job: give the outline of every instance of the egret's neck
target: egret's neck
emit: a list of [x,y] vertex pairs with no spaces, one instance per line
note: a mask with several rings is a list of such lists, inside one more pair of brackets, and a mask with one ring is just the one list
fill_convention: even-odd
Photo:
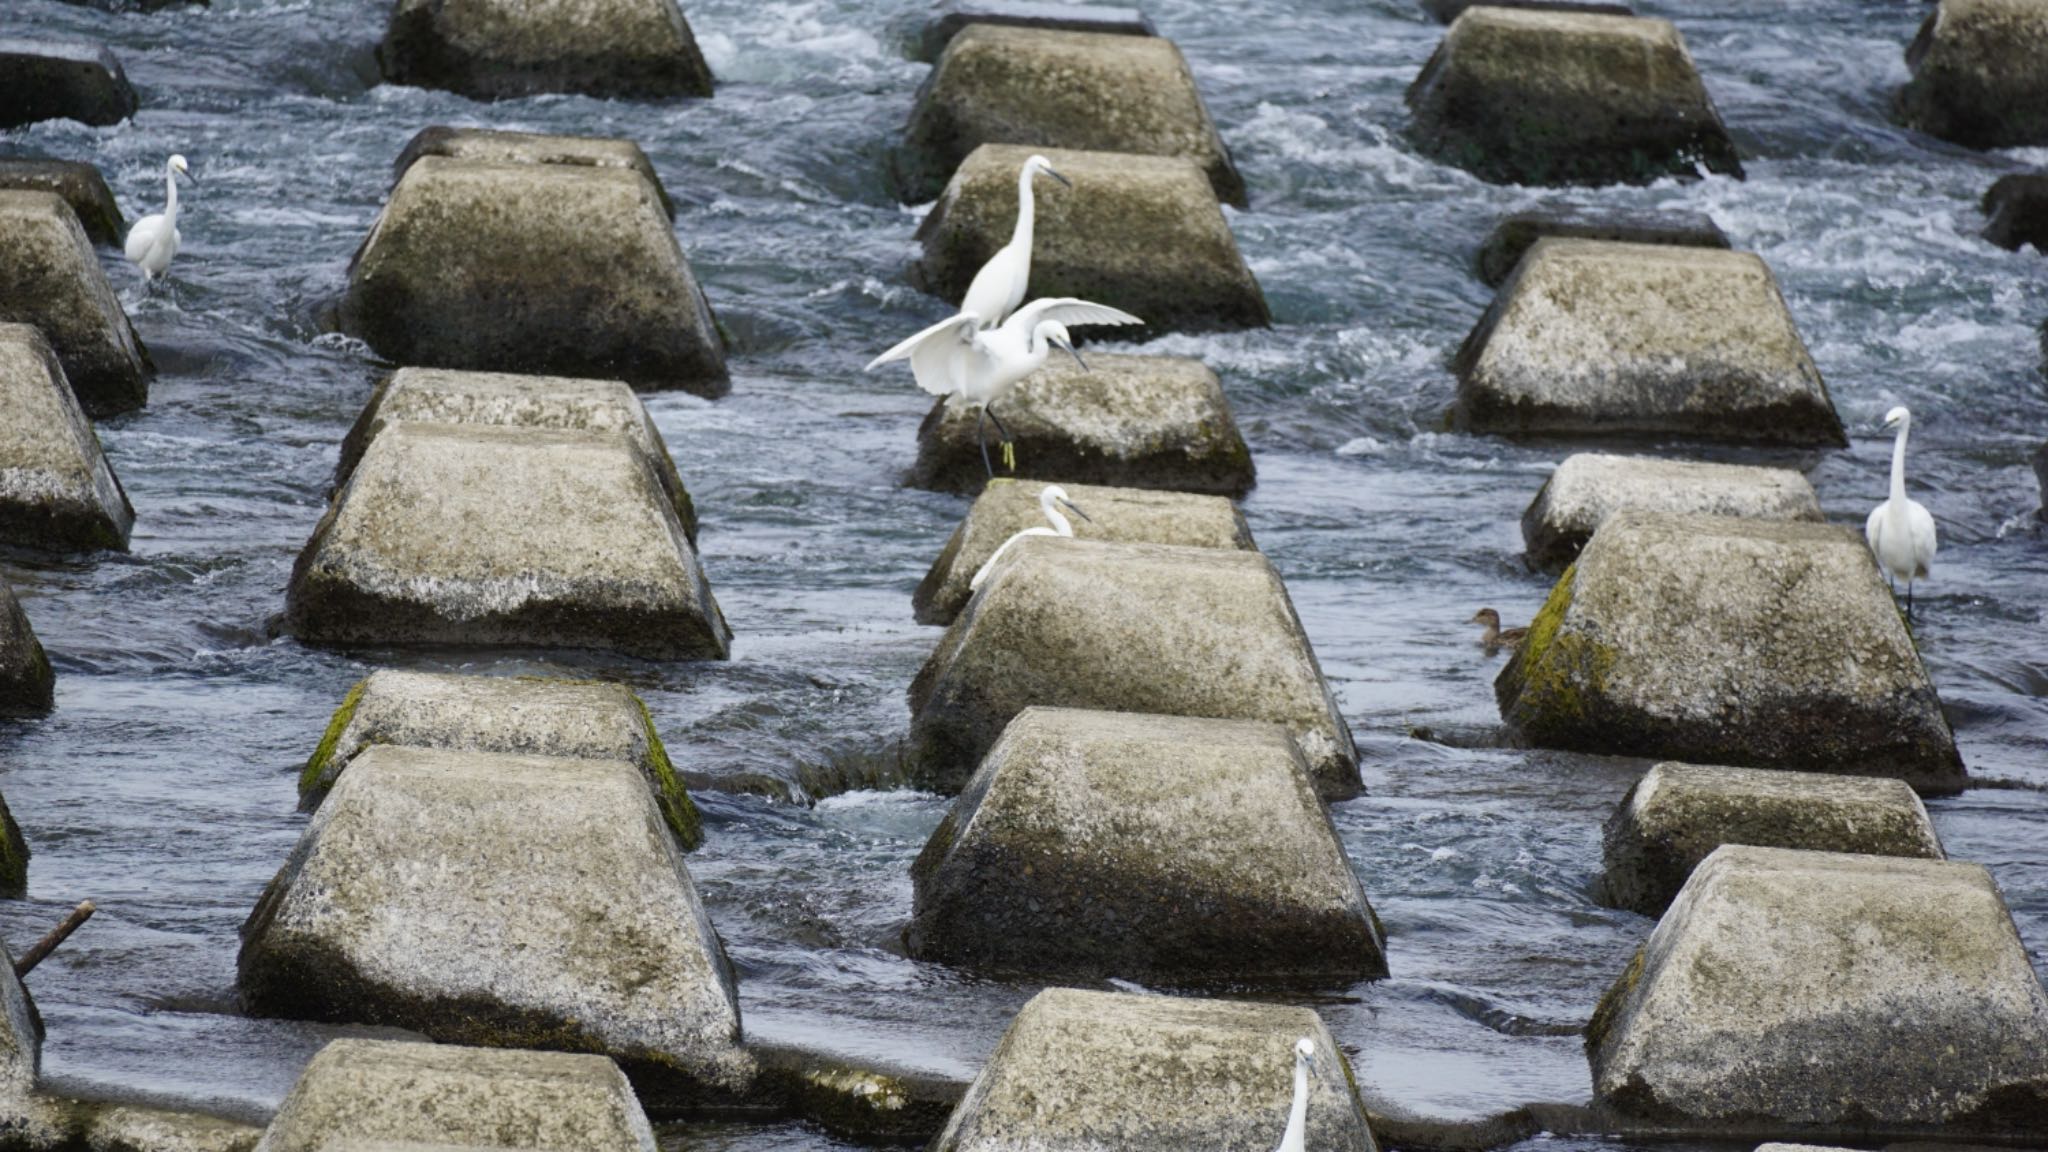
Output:
[[175,169],[167,167],[166,171],[167,191],[167,199],[164,213],[166,220],[174,223],[178,212],[178,194]]
[[1902,512],[1906,499],[1905,472],[1905,463],[1910,420],[1901,421],[1895,441],[1890,476],[1890,496],[1894,507]]
[[1033,241],[1034,232],[1035,200],[1033,188],[1034,171],[1028,167],[1020,174],[1018,194],[1018,214],[1011,244],[1029,251]]
[[1056,534],[1063,537],[1070,537],[1074,535],[1071,523],[1052,502],[1047,502],[1043,507],[1044,514]]
[[1308,1102],[1308,1069],[1305,1062],[1297,1060],[1294,1072],[1294,1093],[1286,1131],[1282,1144],[1283,1149],[1304,1147],[1305,1139],[1305,1125]]

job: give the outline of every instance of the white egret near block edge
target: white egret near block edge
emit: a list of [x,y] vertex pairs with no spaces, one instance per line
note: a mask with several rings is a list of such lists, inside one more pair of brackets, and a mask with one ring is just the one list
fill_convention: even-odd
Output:
[[1884,429],[1896,431],[1891,468],[1889,498],[1872,510],[1866,522],[1866,539],[1879,565],[1893,585],[1895,595],[1898,580],[1906,583],[1906,615],[1911,620],[1913,582],[1928,577],[1937,548],[1936,524],[1926,508],[1906,495],[1905,462],[1911,417],[1907,407],[1895,407],[1885,416]]
[[129,231],[125,246],[125,257],[142,270],[146,283],[165,273],[179,249],[181,238],[177,225],[179,210],[177,178],[181,174],[195,181],[183,156],[174,154],[166,161],[166,204],[163,212],[146,216],[136,222]]
[[1315,1046],[1309,1037],[1301,1037],[1294,1045],[1293,1095],[1286,1127],[1274,1152],[1305,1152],[1306,1121],[1309,1093],[1309,1073],[1314,1068]]
[[1063,506],[1082,518],[1092,523],[1092,518],[1069,498],[1065,490],[1058,485],[1048,485],[1040,493],[1039,508],[1051,527],[1035,526],[1019,531],[1005,540],[970,579],[970,591],[978,590],[998,561],[1021,539],[1032,536],[1043,536],[1073,538],[1074,532],[1072,524],[1058,509]]
[[980,405],[975,432],[989,477],[994,475],[984,439],[984,421],[994,420],[1002,437],[1006,466],[1015,469],[1011,436],[992,406],[1024,379],[1043,366],[1053,346],[1067,351],[1086,372],[1087,363],[1074,348],[1067,327],[1085,325],[1137,325],[1144,321],[1118,309],[1073,298],[1041,298],[1019,308],[999,328],[983,329],[979,315],[965,311],[931,326],[895,346],[868,364],[868,371],[887,363],[909,359],[916,382],[927,392],[947,398],[948,405]]
[[1020,171],[1018,191],[1018,215],[1010,241],[993,255],[976,274],[958,308],[959,313],[975,313],[984,328],[999,326],[1020,306],[1028,289],[1034,242],[1035,214],[1034,177],[1042,173],[1071,188],[1071,182],[1052,168],[1045,156],[1034,154],[1026,159]]

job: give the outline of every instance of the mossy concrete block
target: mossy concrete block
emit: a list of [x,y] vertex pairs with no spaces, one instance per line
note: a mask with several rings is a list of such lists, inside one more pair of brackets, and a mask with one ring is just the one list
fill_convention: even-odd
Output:
[[2048,253],[2048,173],[2009,174],[1994,182],[1983,200],[1983,209],[1990,219],[1984,233],[1987,239],[2003,248],[2014,250],[2030,245],[2039,253]]
[[329,1043],[309,1062],[264,1133],[257,1152],[317,1152],[340,1143],[392,1143],[608,1152],[656,1152],[653,1131],[629,1083],[611,1060],[597,1056],[343,1038]]
[[54,349],[85,413],[96,418],[140,408],[146,401],[150,364],[76,214],[53,192],[0,190],[0,321],[37,326]]
[[0,322],[0,542],[19,547],[61,551],[125,549],[135,514],[66,378],[57,355],[35,326]]
[[1557,570],[1570,564],[1606,518],[1624,509],[1741,517],[1768,520],[1820,522],[1825,520],[1810,482],[1794,470],[1587,453],[1570,455],[1550,477],[1521,518],[1528,561],[1538,568]]
[[1924,793],[1953,793],[1968,782],[1939,698],[1861,535],[1837,526],[1624,510],[1608,518],[1559,582],[1495,685],[1503,717],[1522,739],[1536,746],[1717,764],[1897,777]]
[[53,706],[55,677],[50,663],[11,587],[4,579],[0,579],[0,717],[40,716]]
[[34,158],[0,160],[0,190],[46,191],[56,194],[70,206],[88,236],[95,244],[118,247],[123,243],[126,227],[121,211],[101,173],[95,166],[84,162]]
[[677,0],[398,0],[376,55],[385,79],[398,84],[448,90],[486,101],[557,91],[624,99],[711,96],[714,79]]
[[340,777],[244,926],[239,968],[244,1003],[258,1015],[403,1027],[446,1043],[598,1053],[613,1057],[658,1107],[726,1097],[746,1086],[752,1066],[741,1049],[734,975],[642,773],[629,763],[376,745],[360,753]]
[[1306,761],[1285,728],[1266,723],[1032,707],[1012,720],[916,860],[914,914],[904,936],[910,956],[1000,973],[1079,979],[1119,977],[1153,983],[1348,985],[1387,974],[1384,943],[1371,907],[1322,805]]
[[[1184,55],[1170,39],[975,23],[951,38],[919,94],[896,159],[898,180],[906,199],[916,203],[937,195],[957,167],[982,144],[1023,145],[1025,153],[1048,149],[1184,158],[1203,171],[1217,199],[1243,208],[1247,203],[1245,185],[1204,104]],[[1038,295],[1058,295],[1039,287]]]
[[1998,888],[1985,868],[1970,864],[1727,845],[1699,865],[1624,976],[1603,998],[1587,1031],[1597,1101],[1617,1112],[1686,1128],[1876,1143],[1906,1135],[2039,1137],[2048,1114],[2048,1003]]
[[631,139],[559,135],[438,125],[422,129],[409,141],[394,164],[394,180],[402,179],[406,171],[421,157],[433,155],[468,162],[546,164],[631,170],[638,173],[651,185],[668,215],[674,217],[674,207],[660,178],[642,148]]
[[623,382],[405,367],[380,382],[342,444],[334,487],[344,487],[370,442],[393,421],[621,433],[646,456],[694,546],[698,526],[694,506],[659,431],[637,396]]
[[106,47],[94,43],[0,37],[0,130],[46,120],[69,119],[93,126],[114,125],[134,115],[139,103],[118,60]]
[[1543,238],[1528,251],[1457,354],[1458,396],[1452,422],[1480,433],[1562,436],[1672,436],[1806,446],[1846,446],[1841,421],[1767,265],[1754,254],[1696,248]]
[[1575,12],[1628,17],[1636,14],[1628,4],[1614,3],[1584,2],[1582,0],[1482,0],[1453,0],[1421,0],[1422,9],[1439,24],[1451,24],[1467,9],[1476,6],[1542,11]]
[[386,745],[627,762],[638,767],[681,846],[691,850],[702,842],[701,818],[669,759],[642,700],[625,685],[593,681],[423,673],[385,669],[356,684],[335,713],[324,737],[300,775],[300,794],[307,807],[317,806],[349,763],[371,746]]
[[1144,36],[1156,36],[1156,28],[1142,10],[1136,7],[1062,2],[1058,0],[940,0],[924,24],[917,41],[915,59],[934,62],[957,34],[971,24],[992,24],[1062,31]]
[[1611,211],[1565,207],[1516,212],[1501,219],[1483,244],[1475,262],[1480,280],[1496,288],[1507,279],[1528,249],[1541,239],[1551,237],[1722,249],[1731,248],[1730,240],[1707,214],[1669,211],[1647,212]]
[[262,1127],[202,1113],[164,1110],[125,1104],[100,1104],[96,1102],[80,1102],[90,1113],[80,1118],[79,1139],[86,1152],[252,1152],[262,1136]]
[[[1233,502],[1223,497],[1132,488],[1071,484],[1061,486],[1086,517],[1069,515],[1075,538],[1246,550],[1256,549],[1248,526]],[[972,578],[1013,535],[1030,528],[1046,526],[1039,499],[1047,484],[998,478],[987,485],[951,537],[912,597],[917,621],[926,624],[949,624],[970,599]]]
[[1997,148],[2048,144],[2048,0],[1942,0],[1926,18],[1906,56],[1913,75],[1898,97],[1898,111],[1907,125],[1968,147]]
[[0,944],[0,1113],[10,1121],[34,1109],[34,1095],[40,1068],[40,1051],[44,1036],[43,1023],[31,997],[14,970],[14,955],[4,944]]
[[1286,1125],[1292,1094],[1293,1047],[1302,1037],[1311,1040],[1320,1074],[1311,1076],[1306,1119],[1306,1145],[1322,1152],[1378,1152],[1343,1055],[1316,1013],[1304,1007],[1052,988],[1040,993],[1021,1009],[930,1152],[1087,1152],[1188,1152],[1192,1149],[1262,1152],[1276,1145]]
[[18,898],[26,895],[28,866],[30,849],[17,822],[5,802],[4,797],[0,797],[0,896]]
[[709,310],[654,187],[635,170],[555,164],[490,163],[426,156],[409,166],[354,260],[340,314],[342,328],[393,361],[410,365],[621,379],[646,389],[678,388],[713,397],[730,390],[722,344]]
[[1032,705],[1270,722],[1287,727],[1307,758],[1319,793],[1328,799],[1355,797],[1361,790],[1356,749],[1277,571],[1262,554],[1246,551],[1028,536],[1010,549],[949,629],[910,687],[913,718],[905,762],[911,778],[943,791],[959,791],[1013,718]]
[[[1051,362],[1020,384],[998,407],[997,414],[1014,438],[1016,470],[1008,476],[1026,480],[1090,482],[1099,485],[1241,496],[1256,483],[1255,465],[1217,375],[1199,360],[1188,358],[1089,353],[1086,372],[1071,361]],[[945,491],[975,492],[989,480],[976,429],[979,408],[936,402],[918,429],[918,456],[909,479],[915,486]],[[985,433],[993,460],[1000,435],[991,422]]]
[[1942,848],[1920,798],[1902,780],[1666,762],[1652,767],[1633,787],[1604,827],[1604,901],[1654,917],[1663,914],[1697,865],[1723,843],[1869,855],[1942,859]]
[[[1144,332],[1227,330],[1271,326],[1271,314],[1258,282],[1246,264],[1215,195],[1193,163],[1187,159],[1045,149],[1043,153],[1074,188],[1044,179],[1035,190],[1032,297],[1078,297],[1122,309],[1146,321]],[[1034,148],[984,144],[967,157],[917,230],[924,250],[910,277],[919,288],[949,301],[960,301],[979,269],[1011,238],[1016,223],[1018,171]]]
[[294,568],[287,599],[286,627],[307,643],[341,647],[389,645],[469,645],[608,649],[658,659],[726,658],[731,635],[673,507],[643,452],[623,434],[399,422],[375,437],[312,536]]
[[1602,185],[1698,175],[1699,169],[1740,178],[1742,163],[1679,32],[1669,21],[1594,13],[1473,6],[1458,16],[1406,95],[1414,115],[1413,134],[1424,150],[1491,182],[1539,185]]

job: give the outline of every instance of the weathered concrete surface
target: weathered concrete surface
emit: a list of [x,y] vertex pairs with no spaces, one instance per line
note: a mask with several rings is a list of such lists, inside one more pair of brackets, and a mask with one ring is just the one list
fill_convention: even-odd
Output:
[[1837,526],[1624,510],[1609,517],[1559,583],[1495,685],[1503,717],[1524,740],[1538,746],[1722,764],[1898,777],[1925,794],[1956,791],[1967,779],[1934,687],[1861,535]]
[[438,125],[424,128],[409,141],[394,164],[394,180],[402,179],[406,171],[419,159],[428,155],[472,162],[559,165],[631,170],[638,173],[651,185],[669,217],[675,216],[673,203],[651,162],[636,141],[620,138],[556,135],[514,131]]
[[546,92],[571,92],[603,97],[636,98],[711,96],[713,77],[676,0],[399,0],[376,55],[385,78],[394,83],[455,91],[478,99],[499,99]]
[[354,260],[340,314],[342,327],[390,359],[412,365],[623,379],[641,388],[680,388],[711,397],[730,390],[720,335],[654,188],[636,171],[555,164],[486,163],[427,156],[409,166]]
[[513,427],[624,434],[647,459],[673,505],[689,539],[695,544],[698,524],[692,502],[661,435],[637,396],[623,382],[405,367],[380,382],[342,444],[334,487],[344,486],[370,442],[392,421]]
[[309,1063],[265,1131],[257,1152],[315,1152],[340,1142],[391,1142],[605,1152],[656,1152],[653,1131],[633,1091],[614,1063],[604,1057],[342,1038],[327,1045]]
[[314,814],[298,845],[245,924],[239,981],[246,1004],[256,1014],[406,1027],[442,1042],[592,1052],[616,1058],[654,1107],[720,1097],[745,1086],[752,1066],[738,1045],[740,1028],[733,973],[642,774],[628,763],[376,745],[358,755]]
[[[1230,500],[1214,496],[1066,483],[1061,486],[1088,518],[1069,515],[1075,538],[1246,550],[1256,549],[1244,517]],[[1029,528],[1047,526],[1038,503],[1046,484],[999,478],[987,485],[949,540],[912,597],[918,623],[949,624],[970,598],[972,576],[1015,534]]]
[[[1270,326],[1272,316],[1257,281],[1245,263],[1215,195],[1191,162],[1185,159],[1046,149],[1043,153],[1074,188],[1043,179],[1034,190],[1034,240],[1030,294],[1034,297],[1077,297],[1123,309],[1147,321],[1141,332],[1198,331]],[[1033,148],[1010,145],[983,145],[965,159],[917,231],[924,250],[910,277],[919,288],[952,302],[961,299],[978,270],[1010,239],[1017,219],[1017,175]]]
[[1898,112],[1907,125],[1967,146],[1987,148],[2048,144],[2048,4],[2038,0],[1943,0],[1927,18],[1906,56],[1914,75],[1899,95]]
[[1728,249],[1732,245],[1716,223],[1705,213],[1667,211],[1633,212],[1562,207],[1516,212],[1501,219],[1483,244],[1475,261],[1479,277],[1489,286],[1498,287],[1507,279],[1528,249],[1541,239],[1551,237],[1672,246]]
[[4,578],[0,578],[0,717],[33,716],[46,712],[53,706],[55,677],[51,665],[11,587]]
[[399,422],[375,438],[298,558],[288,591],[286,626],[305,642],[335,646],[438,644],[605,648],[658,659],[726,658],[730,631],[674,510],[645,457],[623,434]]
[[2004,175],[1991,186],[1983,200],[1983,209],[1990,219],[1983,235],[1995,244],[2014,251],[2030,244],[2038,253],[2048,253],[2048,172]]
[[[1016,478],[1241,496],[1256,483],[1255,465],[1216,374],[1200,361],[1191,358],[1089,353],[1085,372],[1069,358],[1049,362],[1003,400],[996,411],[1014,438]],[[947,405],[936,402],[918,430],[918,457],[909,479],[917,487],[973,493],[988,480],[975,430],[979,408]],[[986,432],[993,460],[999,434],[992,422]]]
[[0,896],[16,898],[26,895],[28,866],[30,849],[17,822],[5,802],[4,797],[0,797]]
[[128,118],[137,110],[137,98],[118,60],[103,46],[86,42],[34,40],[0,36],[0,130],[45,120],[69,119],[96,126],[112,125]]
[[36,158],[0,159],[0,190],[44,191],[56,194],[70,206],[89,238],[96,244],[119,247],[123,241],[126,228],[122,213],[102,175],[96,167],[84,162]]
[[262,1135],[262,1128],[232,1120],[198,1113],[169,1111],[131,1105],[81,1102],[79,1138],[87,1152],[251,1152]]
[[[1615,16],[1632,16],[1636,13],[1628,4],[1616,3],[1580,2],[1576,0],[1483,0],[1483,6],[1489,7],[1546,11],[1591,13]],[[1482,0],[1421,0],[1422,9],[1433,19],[1442,24],[1451,24],[1468,8],[1482,5]]]
[[911,777],[939,790],[958,791],[1016,715],[1031,705],[1272,722],[1287,727],[1306,756],[1320,794],[1329,799],[1354,797],[1360,790],[1356,750],[1280,578],[1263,554],[1245,551],[1030,537],[1012,547],[946,633],[911,686],[912,725],[905,760]]
[[1301,1037],[1312,1040],[1320,1075],[1311,1076],[1305,1143],[1320,1152],[1378,1152],[1342,1054],[1315,1012],[1304,1008],[1217,1000],[1102,993],[1054,987],[1038,994],[1019,1012],[930,1152],[1093,1152],[1102,1148],[1125,1152],[1268,1152],[1281,1138],[1292,1097],[1293,1046]]
[[106,548],[125,549],[135,513],[103,455],[93,428],[81,409],[55,353],[37,328],[24,324],[0,323],[0,542],[21,547],[67,551]]
[[1607,994],[1587,1027],[1597,1099],[1618,1111],[1710,1128],[1865,1142],[1908,1134],[2039,1136],[2048,1113],[2048,1004],[1998,889],[1985,868],[1961,863],[1726,846],[1702,862],[1620,981]]
[[30,1111],[40,1065],[40,1048],[43,1041],[43,1024],[31,998],[14,971],[14,955],[4,944],[0,944],[0,1112],[11,1118]]
[[1549,478],[1522,517],[1522,530],[1529,562],[1539,568],[1560,569],[1572,562],[1600,524],[1622,509],[1743,517],[1768,520],[1822,522],[1824,518],[1811,484],[1801,473],[1793,470],[1587,453],[1570,455]]
[[915,59],[934,62],[954,37],[969,24],[994,24],[1062,31],[1147,36],[1156,36],[1156,27],[1139,7],[1064,2],[1060,0],[940,0],[923,26],[917,41]]
[[701,818],[676,773],[642,700],[625,685],[595,681],[421,673],[387,669],[376,671],[349,691],[300,776],[300,794],[307,807],[318,805],[350,762],[372,745],[387,745],[624,762],[638,766],[671,829],[686,850],[702,843]]
[[966,1089],[965,1082],[954,1078],[881,1066],[867,1060],[847,1060],[806,1048],[753,1044],[748,1049],[761,1066],[755,1089],[761,1097],[843,1139],[864,1144],[927,1145],[944,1124]]
[[1899,780],[1777,770],[1665,763],[1654,766],[1634,785],[1604,827],[1603,901],[1651,916],[1662,915],[1695,867],[1718,847],[1729,844],[1873,855],[1941,859],[1944,853],[1924,807],[1911,788]]
[[0,321],[36,325],[56,351],[68,379],[87,415],[99,418],[138,408],[146,402],[150,363],[77,217],[61,197],[49,191],[0,191],[0,279]]
[[1842,424],[1767,265],[1756,255],[1707,249],[1544,238],[1527,252],[1456,356],[1459,390],[1453,421],[1477,432],[1528,435],[1683,436],[1780,444],[1846,446]]
[[1032,707],[1012,720],[913,865],[914,913],[904,938],[910,956],[1002,973],[1080,979],[1118,977],[1152,983],[1298,983],[1342,987],[1387,973],[1383,936],[1299,751],[1285,728],[1266,723]]
[[1706,171],[1741,177],[1742,165],[1679,32],[1669,21],[1600,14],[1473,6],[1458,17],[1407,93],[1416,141],[1422,148],[1491,182],[1542,185],[1636,183]]
[[[1173,42],[1165,38],[970,23],[950,40],[920,92],[896,159],[898,182],[906,200],[919,203],[938,194],[956,168],[981,144],[1024,145],[1024,153],[1047,149],[1185,158],[1201,168],[1220,200],[1244,208],[1246,187],[1203,102],[1185,58]],[[1053,294],[1040,285],[1035,286],[1037,296]]]

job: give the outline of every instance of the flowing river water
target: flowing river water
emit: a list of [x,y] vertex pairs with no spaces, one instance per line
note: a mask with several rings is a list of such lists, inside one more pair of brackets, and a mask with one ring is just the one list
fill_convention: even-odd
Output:
[[[686,9],[721,84],[711,101],[637,103],[548,96],[493,104],[375,83],[373,53],[389,0],[232,0],[155,14],[115,14],[48,0],[3,0],[0,34],[101,39],[117,50],[143,99],[139,116],[111,129],[52,122],[0,135],[0,155],[50,154],[98,163],[132,219],[160,203],[163,157],[182,151],[197,170],[172,290],[147,297],[112,252],[108,269],[160,368],[147,409],[100,423],[99,434],[138,511],[132,553],[67,562],[8,556],[3,567],[57,664],[59,706],[49,718],[0,726],[0,786],[33,847],[30,898],[0,903],[0,929],[17,950],[82,896],[102,910],[30,983],[48,1027],[45,1077],[60,1090],[181,1102],[261,1117],[334,1029],[242,1016],[235,1002],[237,928],[301,831],[293,778],[347,687],[376,666],[604,675],[636,687],[684,771],[778,776],[884,758],[909,724],[904,690],[939,633],[911,621],[910,593],[967,502],[902,486],[926,400],[900,373],[862,375],[867,358],[945,311],[904,283],[920,208],[894,202],[884,172],[925,69],[902,51],[921,5],[907,0],[694,0]],[[1578,1029],[1653,922],[1594,903],[1600,824],[1643,764],[1499,747],[1490,661],[1465,621],[1484,604],[1524,621],[1549,587],[1520,561],[1519,513],[1569,448],[1447,433],[1451,353],[1490,301],[1469,260],[1495,216],[1546,201],[1543,190],[1488,185],[1415,152],[1401,95],[1441,34],[1408,0],[1155,0],[1147,10],[1184,51],[1250,186],[1252,209],[1230,220],[1277,316],[1271,331],[1160,339],[1143,350],[1202,357],[1221,374],[1260,469],[1245,515],[1288,586],[1360,746],[1369,795],[1334,807],[1335,822],[1388,932],[1392,976],[1318,1001],[1374,1105],[1451,1119],[1591,1094]],[[382,367],[363,347],[322,329],[407,138],[436,122],[634,138],[677,200],[679,238],[735,341],[730,398],[646,397],[702,515],[702,558],[736,634],[730,663],[656,664],[589,656],[321,652],[269,635],[292,562],[320,515],[339,442]],[[2048,257],[1987,245],[1976,200],[1998,174],[2048,162],[2048,150],[1971,153],[1900,130],[1887,117],[1924,4],[1911,0],[1645,2],[1639,10],[1677,21],[1742,152],[1750,177],[1573,193],[1581,204],[1704,211],[1773,267],[1854,440],[1848,451],[1754,456],[1807,468],[1831,520],[1856,525],[1883,494],[1890,442],[1874,426],[1895,403],[1913,407],[1912,490],[1938,518],[1943,552],[1921,595],[1918,638],[1973,773],[2026,787],[1981,788],[1928,805],[1950,855],[1991,867],[2039,970],[2048,964],[2048,551],[2027,456],[2048,434],[2039,337],[2048,309]],[[906,960],[896,941],[910,908],[909,865],[948,802],[895,789],[852,792],[809,806],[700,790],[709,841],[688,863],[738,967],[749,1035],[967,1077],[1033,990]],[[699,1129],[691,1148],[839,1148],[799,1125]]]

